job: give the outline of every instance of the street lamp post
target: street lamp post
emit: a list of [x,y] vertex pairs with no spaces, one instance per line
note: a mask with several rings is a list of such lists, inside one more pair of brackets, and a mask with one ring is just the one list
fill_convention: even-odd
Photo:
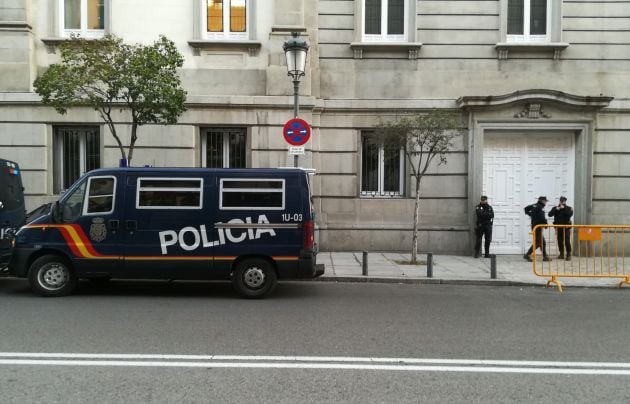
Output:
[[[292,32],[292,38],[287,41],[283,44],[287,65],[288,75],[293,78],[294,92],[294,118],[297,118],[299,113],[299,90],[300,78],[304,76],[305,74],[306,59],[309,47],[307,43],[304,40],[300,39],[297,32]],[[294,167],[298,167],[298,156],[297,153],[294,157]]]

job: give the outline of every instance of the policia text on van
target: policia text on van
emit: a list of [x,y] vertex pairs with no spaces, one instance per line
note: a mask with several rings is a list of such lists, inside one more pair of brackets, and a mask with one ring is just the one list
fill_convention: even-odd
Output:
[[13,256],[9,265],[10,272],[17,277],[28,277],[33,290],[48,297],[69,294],[75,287],[79,278],[101,278],[209,280],[231,279],[237,290],[246,297],[261,297],[273,291],[277,279],[312,278],[323,274],[323,266],[316,266],[313,219],[308,173],[299,169],[228,169],[122,168],[91,171],[78,180],[53,207],[50,213],[29,223],[18,232]]

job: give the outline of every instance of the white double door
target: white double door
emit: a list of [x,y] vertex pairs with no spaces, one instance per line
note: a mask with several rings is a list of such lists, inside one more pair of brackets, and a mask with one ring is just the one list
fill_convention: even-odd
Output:
[[[531,245],[530,226],[530,218],[524,214],[523,207],[536,202],[539,196],[546,196],[549,201],[545,210],[546,216],[553,205],[558,205],[558,199],[562,194],[569,199],[569,206],[573,200],[574,168],[574,136],[570,133],[519,133],[487,133],[484,138],[483,167],[483,194],[488,196],[495,214],[491,252],[498,254],[523,254]],[[548,237],[547,243],[555,243],[554,237]]]

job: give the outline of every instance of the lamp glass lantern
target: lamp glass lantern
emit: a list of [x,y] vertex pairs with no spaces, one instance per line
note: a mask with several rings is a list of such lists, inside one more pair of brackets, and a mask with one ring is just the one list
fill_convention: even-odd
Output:
[[288,75],[292,77],[294,80],[298,80],[305,74],[306,60],[309,47],[307,43],[299,37],[297,32],[292,32],[292,38],[285,42],[283,46],[287,64]]

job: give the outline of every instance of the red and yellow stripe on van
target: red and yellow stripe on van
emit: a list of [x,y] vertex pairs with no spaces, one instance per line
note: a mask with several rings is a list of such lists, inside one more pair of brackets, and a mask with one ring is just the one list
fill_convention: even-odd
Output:
[[33,228],[50,229],[48,228],[58,229],[62,235],[66,243],[74,255],[79,258],[96,259],[121,259],[123,256],[111,255],[105,255],[101,254],[96,251],[80,226],[75,224],[35,224],[24,226],[27,228]]
[[[97,252],[81,227],[76,224],[32,224],[24,227],[32,229],[38,228],[43,229],[58,229],[63,237],[66,243],[76,258],[93,259],[117,260],[121,259],[137,261],[151,260],[174,261],[200,261],[205,260],[228,261],[233,261],[237,259],[237,256],[131,256],[109,255],[104,255]],[[271,258],[276,261],[298,261],[298,256],[272,256]]]

